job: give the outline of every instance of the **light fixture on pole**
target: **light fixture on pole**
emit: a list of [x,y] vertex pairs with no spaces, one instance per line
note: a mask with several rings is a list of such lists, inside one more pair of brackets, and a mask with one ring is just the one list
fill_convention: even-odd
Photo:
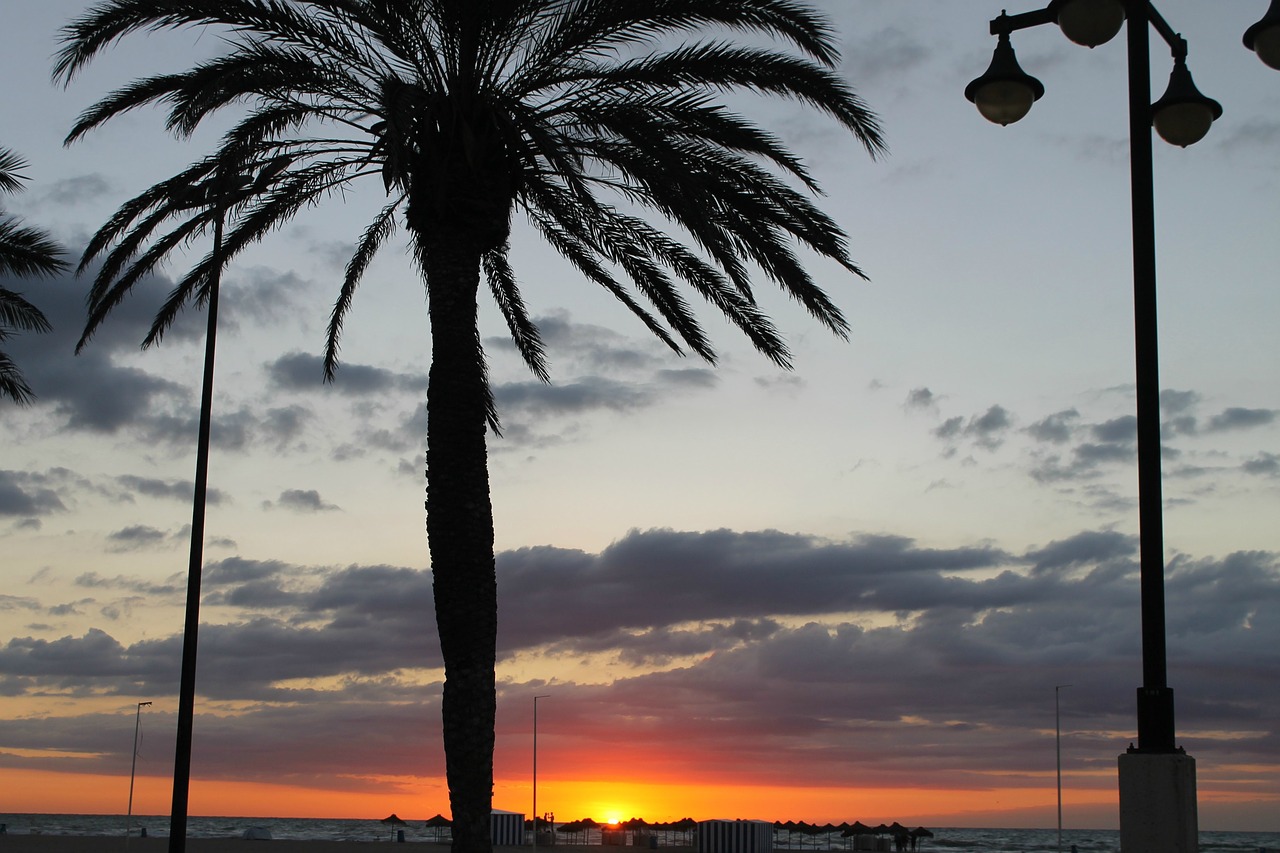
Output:
[[1061,689],[1071,687],[1072,685],[1055,685],[1055,744],[1057,779],[1057,845],[1059,853],[1062,851],[1062,805],[1061,738],[1059,697]]
[[1243,38],[1245,46],[1254,51],[1265,64],[1274,69],[1280,69],[1280,0],[1272,0],[1269,8],[1264,17],[1245,31]]
[[[1007,31],[996,33],[993,21],[993,34],[998,34],[999,38],[992,60],[986,72],[971,82],[965,89],[965,96],[976,105],[984,117],[993,122],[1004,125],[1018,121],[1028,113],[1034,102],[1044,94],[1044,87],[1040,81],[1024,72],[1018,63]],[[1008,17],[1002,14],[1001,19]]]
[[[1173,691],[1167,685],[1166,669],[1160,427],[1152,135],[1153,125],[1164,140],[1183,146],[1199,141],[1222,112],[1221,105],[1198,92],[1186,67],[1187,42],[1171,28],[1149,0],[1052,0],[1046,8],[1011,16],[1005,13],[990,21],[990,33],[999,37],[991,68],[965,88],[965,94],[988,120],[1004,125],[1021,119],[1044,91],[1040,83],[1015,66],[1009,36],[1013,31],[1055,22],[1070,39],[1090,46],[1103,43],[1118,31],[1117,1],[1127,28],[1137,431],[1140,589],[1143,680],[1137,691],[1137,745],[1119,758],[1121,845],[1126,853],[1194,853],[1198,846],[1194,762],[1175,742]],[[1280,69],[1280,0],[1273,0],[1266,16],[1245,33],[1245,44],[1259,53],[1265,63]],[[1149,29],[1155,29],[1170,48],[1174,63],[1168,92],[1156,103],[1151,103]]]
[[131,771],[126,824],[126,847],[131,831],[131,821],[134,784],[140,727],[140,714],[142,707],[152,705],[151,701],[137,702],[135,725],[135,732],[131,765]]
[[1119,0],[1057,0],[1049,5],[1056,22],[1068,39],[1078,44],[1092,48],[1110,41],[1122,28],[1125,18],[1124,4]]
[[535,852],[537,847],[538,825],[537,798],[537,701],[542,698],[549,698],[549,695],[534,695],[533,700],[533,747],[532,754],[533,758],[532,765],[533,774],[532,789],[532,825],[533,829],[532,836],[533,841],[532,846]]

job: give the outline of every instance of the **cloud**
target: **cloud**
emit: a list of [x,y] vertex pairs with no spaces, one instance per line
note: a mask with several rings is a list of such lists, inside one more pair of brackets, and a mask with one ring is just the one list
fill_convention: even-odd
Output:
[[1072,408],[1049,415],[1027,427],[1026,432],[1032,436],[1036,441],[1054,444],[1064,444],[1073,437],[1075,425],[1080,419],[1080,414],[1076,409]]
[[[426,387],[425,375],[402,375],[386,369],[357,364],[342,364],[332,386],[333,392],[356,396],[381,394],[399,390],[424,392]],[[327,390],[323,379],[323,359],[318,356],[296,351],[280,357],[266,366],[268,377],[275,386],[288,390],[318,392]]]
[[[193,482],[181,480],[167,480],[130,475],[121,475],[116,478],[116,482],[130,493],[157,498],[190,502],[193,497]],[[213,505],[223,505],[227,500],[226,494],[217,488],[206,488],[206,503]]]
[[317,490],[290,489],[283,491],[273,505],[271,502],[264,502],[264,508],[276,507],[302,513],[309,513],[340,510],[338,506],[324,502],[321,498]]
[[[1133,686],[1141,678],[1135,539],[1110,530],[1087,530],[1016,554],[986,546],[930,549],[906,537],[880,534],[834,540],[777,531],[632,531],[597,553],[544,546],[499,553],[499,773],[519,774],[505,745],[528,734],[504,709],[535,687],[558,697],[547,743],[585,775],[625,748],[638,773],[650,762],[669,777],[713,785],[762,771],[778,784],[846,785],[851,767],[885,785],[911,785],[926,768],[936,783],[977,785],[994,773],[1039,786],[1044,753],[1045,684],[1073,683],[1068,717],[1076,752],[1114,757],[1131,728]],[[236,557],[208,564],[206,601],[224,618],[201,628],[201,688],[211,703],[238,710],[200,716],[202,773],[211,778],[307,780],[348,754],[365,769],[379,752],[379,773],[421,773],[394,743],[413,744],[414,761],[439,760],[437,741],[420,735],[424,720],[438,725],[439,667],[429,572],[392,565],[318,567]],[[1243,551],[1220,558],[1174,557],[1167,572],[1170,677],[1179,691],[1182,742],[1223,762],[1280,763],[1270,688],[1280,670],[1280,555]],[[177,635],[123,641],[97,626],[74,636],[13,638],[0,651],[0,691],[15,696],[57,688],[64,695],[168,695],[175,689],[181,641]],[[117,715],[62,716],[55,711],[38,720],[0,720],[0,740],[12,747],[119,757]],[[563,664],[555,684],[518,677],[524,660],[553,658]],[[127,579],[91,577],[82,585],[125,590]],[[324,763],[305,750],[335,736]],[[1231,739],[1205,740],[1214,731],[1232,732]],[[1267,786],[1275,775],[1262,770],[1258,785]]]
[[925,387],[921,387],[910,390],[904,403],[904,407],[908,410],[932,410],[937,408],[937,398],[929,388]]
[[1276,422],[1277,411],[1267,409],[1253,409],[1238,407],[1230,407],[1210,419],[1207,430],[1213,432],[1248,429],[1271,425]]
[[147,525],[131,525],[108,534],[108,550],[116,553],[156,548],[167,545],[172,537],[168,533]]
[[54,487],[62,479],[48,475],[8,470],[0,470],[0,516],[43,516],[68,509]]
[[[177,405],[189,400],[186,388],[139,368],[120,364],[117,356],[137,350],[170,283],[159,277],[146,278],[135,286],[130,298],[121,303],[78,357],[72,354],[85,320],[84,297],[86,282],[67,275],[18,287],[48,317],[53,330],[46,334],[22,334],[9,343],[10,354],[21,367],[37,397],[35,409],[51,409],[60,419],[65,430],[113,433],[143,421],[161,406]],[[90,269],[85,276],[90,280],[96,271]]]
[[948,442],[963,439],[969,439],[977,446],[990,451],[996,450],[1003,444],[1005,435],[1012,426],[1011,414],[1002,406],[992,405],[983,414],[971,416],[967,421],[960,417],[949,418],[933,431],[934,436]]
[[1245,461],[1241,466],[1242,470],[1249,474],[1275,477],[1280,475],[1280,455],[1263,452],[1251,459]]
[[74,206],[101,199],[112,193],[113,187],[103,175],[96,173],[67,177],[40,185],[36,188],[35,197],[38,205],[46,203],[62,206]]

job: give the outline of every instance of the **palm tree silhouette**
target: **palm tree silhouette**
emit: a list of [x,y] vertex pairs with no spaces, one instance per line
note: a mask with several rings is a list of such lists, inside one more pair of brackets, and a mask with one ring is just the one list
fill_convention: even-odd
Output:
[[[66,268],[67,264],[61,258],[62,250],[41,230],[24,225],[22,220],[0,209],[0,275],[19,277],[50,276]],[[9,339],[15,331],[47,332],[51,328],[44,314],[20,294],[0,285],[0,343]],[[0,396],[7,397],[19,405],[28,405],[35,396],[16,364],[7,353],[0,351]],[[22,190],[25,176],[21,174],[27,163],[9,149],[0,147],[0,192],[12,194]]]
[[[789,368],[789,348],[753,297],[753,279],[762,273],[838,336],[848,329],[842,314],[805,270],[795,250],[802,246],[860,276],[840,227],[810,200],[818,184],[780,138],[720,105],[726,91],[790,98],[830,115],[875,157],[884,147],[875,117],[834,70],[839,59],[833,32],[823,17],[790,0],[105,0],[64,28],[54,78],[68,83],[99,52],[133,32],[192,26],[216,28],[229,46],[222,55],[179,72],[140,79],[107,95],[79,117],[68,142],[127,110],[150,104],[167,105],[171,131],[188,136],[209,115],[228,108],[245,112],[207,159],[125,203],[91,241],[84,260],[106,255],[91,292],[87,338],[136,281],[195,232],[189,221],[171,227],[174,199],[184,184],[219,170],[247,171],[273,159],[288,164],[241,199],[218,262],[224,263],[299,211],[363,176],[381,180],[389,200],[359,236],[330,316],[324,362],[325,379],[336,374],[343,323],[369,262],[402,221],[426,287],[431,334],[427,451],[427,526],[438,629],[445,669],[443,732],[455,851],[489,851],[493,770],[497,598],[485,429],[500,430],[477,326],[477,298],[483,278],[527,367],[544,382],[550,376],[539,331],[526,312],[507,247],[515,211],[587,278],[615,296],[672,350],[716,361],[715,351],[685,296],[690,289],[729,319],[771,361]],[[207,258],[178,285],[147,339],[156,341],[215,260]],[[723,38],[733,30],[771,39],[769,47],[741,46]]]

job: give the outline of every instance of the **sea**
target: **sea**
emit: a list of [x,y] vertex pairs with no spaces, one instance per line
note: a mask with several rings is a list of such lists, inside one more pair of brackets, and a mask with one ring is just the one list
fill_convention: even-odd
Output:
[[[360,841],[396,841],[403,830],[405,843],[444,843],[449,836],[425,826],[424,820],[409,820],[404,827],[366,819],[269,818],[255,817],[189,817],[187,837],[241,837],[248,828],[264,827],[274,839]],[[0,814],[0,823],[6,833],[76,836],[125,836],[127,823],[133,837],[145,830],[148,836],[167,837],[168,816],[148,816],[36,814]],[[921,839],[919,850],[940,853],[1022,853],[1059,851],[1056,829],[1017,829],[928,827],[934,837]],[[1201,831],[1199,838],[1201,853],[1280,853],[1280,833]],[[1119,832],[1114,830],[1063,829],[1061,850],[1082,853],[1119,853]],[[851,851],[851,840],[836,834],[799,837],[779,830],[775,835],[775,850],[812,851]],[[658,846],[688,846],[689,838],[680,833],[656,834]],[[564,843],[598,844],[601,840],[597,831],[567,837]]]

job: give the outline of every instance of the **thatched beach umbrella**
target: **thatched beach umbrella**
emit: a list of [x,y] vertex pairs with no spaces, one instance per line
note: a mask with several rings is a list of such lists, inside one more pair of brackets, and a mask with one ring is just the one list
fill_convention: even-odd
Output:
[[452,821],[439,813],[425,822],[426,828],[433,830],[433,839],[439,842],[442,828],[452,828]]
[[919,839],[926,838],[934,838],[934,833],[923,827],[917,827],[917,828],[910,830],[908,834],[913,840],[913,849],[916,849]]
[[394,813],[381,820],[382,823],[391,827],[404,827],[408,826],[407,822],[400,818]]

